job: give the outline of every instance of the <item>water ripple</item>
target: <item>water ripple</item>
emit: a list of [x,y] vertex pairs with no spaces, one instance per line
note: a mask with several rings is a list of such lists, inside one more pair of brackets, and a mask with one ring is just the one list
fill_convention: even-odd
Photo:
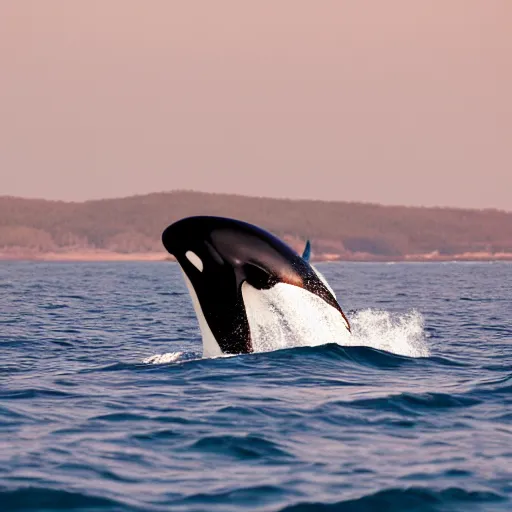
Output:
[[0,263],[0,512],[61,510],[129,512],[334,511],[512,511],[512,371],[512,287],[512,265],[332,264],[319,265],[357,326],[356,346],[322,345],[203,360],[200,335],[186,289],[176,265],[129,263],[104,264]]

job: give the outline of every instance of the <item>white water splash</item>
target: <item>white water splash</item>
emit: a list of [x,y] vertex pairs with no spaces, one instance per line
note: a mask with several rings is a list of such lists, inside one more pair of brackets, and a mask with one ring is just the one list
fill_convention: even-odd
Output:
[[[303,346],[316,346],[333,342],[343,346],[362,346],[369,347],[399,355],[416,358],[421,357],[428,357],[430,353],[424,328],[424,319],[420,312],[414,310],[401,314],[388,312],[384,310],[367,309],[356,312],[349,316],[352,332],[349,336],[343,335],[342,340],[337,336],[333,337],[329,325],[329,319],[323,318],[321,322],[322,327],[318,327],[321,323],[305,322],[309,327],[301,331],[296,328],[301,322],[297,322],[292,330],[285,329],[291,325],[287,322],[280,326],[274,322],[270,324],[264,322],[265,329],[260,328],[258,345],[254,347],[256,352],[267,352],[287,348]],[[177,362],[183,356],[184,352],[169,352],[161,354],[156,354],[144,359],[142,363],[151,364],[163,364]],[[260,310],[264,317],[269,313]],[[227,358],[231,355],[222,355]],[[338,329],[341,324],[337,323]],[[297,315],[294,320],[298,320]]]
[[302,346],[317,346],[329,343],[336,343],[342,346],[365,346],[409,357],[427,357],[429,354],[423,316],[416,310],[400,314],[393,314],[387,311],[368,309],[357,312],[349,318],[351,325],[351,334],[346,330],[343,318],[339,312],[319,297],[298,287],[280,283],[269,290],[258,291],[244,283],[242,290],[250,328],[254,352],[264,352]]
[[348,330],[344,319],[340,312],[326,302],[322,298],[299,287],[283,283],[279,283],[267,290],[259,290],[244,282],[242,286],[242,294],[245,305],[251,336],[252,345],[255,352],[266,352],[275,350],[300,346],[316,346],[331,342],[345,345],[350,342],[351,335]]
[[141,362],[148,364],[162,364],[176,362],[183,354],[183,352],[170,352],[168,353],[160,354],[156,354],[152,356],[146,358]]
[[387,311],[371,309],[366,309],[355,313],[349,317],[352,330],[352,334],[350,342],[350,346],[365,346],[399,355],[411,357],[429,357],[430,351],[427,342],[427,337],[424,327],[424,318],[418,311],[414,310],[401,314],[393,314]]

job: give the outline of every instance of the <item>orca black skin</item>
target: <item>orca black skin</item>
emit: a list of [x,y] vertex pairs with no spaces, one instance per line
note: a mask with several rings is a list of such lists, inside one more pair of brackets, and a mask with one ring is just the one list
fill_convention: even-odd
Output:
[[162,240],[166,250],[176,258],[193,287],[206,321],[222,352],[230,354],[248,353],[253,351],[250,329],[241,290],[242,284],[246,282],[258,290],[266,290],[281,282],[300,287],[318,296],[341,313],[348,327],[348,322],[335,298],[310,265],[287,245],[273,235],[258,227],[241,221],[220,217],[198,216],[183,219],[171,225],[163,232]]

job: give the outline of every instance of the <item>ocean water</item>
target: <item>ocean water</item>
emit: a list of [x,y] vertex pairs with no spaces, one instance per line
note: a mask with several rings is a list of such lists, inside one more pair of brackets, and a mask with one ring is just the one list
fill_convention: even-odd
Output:
[[3,262],[0,266],[0,510],[163,511],[445,511],[512,511],[512,265],[504,263],[402,264],[318,264],[335,291],[352,324],[356,343],[348,348],[332,344],[213,359],[201,359],[201,340],[191,302],[177,266],[171,263],[61,263]]

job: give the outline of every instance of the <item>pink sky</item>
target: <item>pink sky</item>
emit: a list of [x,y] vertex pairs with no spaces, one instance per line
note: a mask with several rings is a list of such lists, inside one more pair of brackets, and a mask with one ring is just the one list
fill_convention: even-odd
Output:
[[378,1],[243,1],[1,0],[0,11],[0,194],[70,200],[120,196],[181,188],[268,196],[351,200],[414,205],[445,205],[512,209],[512,2],[508,0]]

